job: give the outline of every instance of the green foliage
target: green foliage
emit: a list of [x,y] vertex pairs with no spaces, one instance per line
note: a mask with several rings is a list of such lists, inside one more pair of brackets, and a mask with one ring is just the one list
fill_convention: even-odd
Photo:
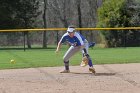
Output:
[[[122,14],[125,15],[126,15],[127,19],[128,20],[124,20],[125,24],[125,26],[139,27],[140,25],[140,1],[138,0],[127,0],[122,10]],[[126,45],[129,46],[140,46],[140,42],[139,44],[140,40],[140,32],[137,30],[130,30],[126,32]]]
[[13,4],[14,10],[15,19],[18,23],[19,21],[19,27],[22,28],[26,28],[33,27],[33,22],[34,24],[35,18],[42,12],[38,10],[39,8],[39,1],[37,0],[18,0],[17,2]]
[[[1,0],[0,3],[0,29],[4,29],[21,28],[30,28],[34,27],[34,24],[38,15],[42,12],[40,11],[39,10],[39,0]],[[3,40],[2,45],[13,45],[17,44],[19,39],[23,38],[23,36],[22,32],[9,33],[5,32],[7,33],[0,33],[1,36],[4,36],[2,37],[0,37],[0,40]],[[20,44],[22,43],[21,41]]]
[[[96,26],[101,27],[122,27],[123,25],[122,19],[124,19],[120,12],[122,7],[123,7],[124,3],[124,0],[120,0],[118,3],[118,0],[105,0],[102,7],[100,9],[99,7],[98,14],[98,25]],[[112,31],[102,31],[102,33],[105,37],[106,40],[109,47],[113,47],[120,46],[123,44],[123,41],[119,39],[123,37],[122,34],[123,36],[123,32],[119,31],[114,31],[114,30]]]
[[[135,27],[140,25],[140,1],[138,0],[119,0],[119,3],[118,0],[105,0],[102,7],[98,10],[98,18],[99,22],[98,23],[98,27],[131,27],[131,26]],[[140,46],[140,44],[137,42],[140,42],[140,32],[136,31],[130,31],[132,30],[126,31],[127,30],[123,31],[124,30],[120,31],[114,30],[112,31],[103,31],[102,33],[105,37],[109,47],[126,46]]]
[[99,15],[98,19],[99,17],[98,22],[99,20],[98,26],[101,27],[119,27],[120,26],[119,22],[121,21],[120,17],[121,18],[120,10],[123,5],[124,1],[125,0],[119,0],[119,3],[118,0],[105,0],[105,2],[104,2],[102,7],[98,10],[98,17]]
[[36,17],[41,13],[38,9],[39,9],[39,1],[37,0],[1,0],[0,3],[0,28],[2,29],[6,28],[4,29],[13,28],[25,28],[32,27]]
[[15,1],[16,0],[0,0],[0,28],[3,29],[10,28],[14,28],[15,26],[13,15],[13,6],[12,8],[11,3]]

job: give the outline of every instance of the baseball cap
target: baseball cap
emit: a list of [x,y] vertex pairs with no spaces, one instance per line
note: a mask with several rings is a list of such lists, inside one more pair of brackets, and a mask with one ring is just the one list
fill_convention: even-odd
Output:
[[74,32],[75,30],[75,28],[69,28],[68,27],[67,32]]

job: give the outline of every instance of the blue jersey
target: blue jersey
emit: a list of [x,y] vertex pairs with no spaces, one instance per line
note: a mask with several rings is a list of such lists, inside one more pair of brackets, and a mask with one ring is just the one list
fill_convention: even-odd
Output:
[[84,41],[85,39],[80,33],[76,32],[74,33],[74,37],[71,38],[68,33],[68,32],[64,34],[60,40],[60,44],[61,43],[67,42],[71,44],[76,44],[76,46],[79,46],[84,45]]

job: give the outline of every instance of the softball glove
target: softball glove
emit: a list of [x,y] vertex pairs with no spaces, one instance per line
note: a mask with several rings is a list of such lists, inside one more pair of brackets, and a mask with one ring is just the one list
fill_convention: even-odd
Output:
[[82,67],[83,67],[87,66],[89,61],[87,57],[88,56],[84,56],[82,59],[82,61],[80,65]]

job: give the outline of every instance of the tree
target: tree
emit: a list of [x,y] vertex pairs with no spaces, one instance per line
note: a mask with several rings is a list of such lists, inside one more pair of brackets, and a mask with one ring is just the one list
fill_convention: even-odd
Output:
[[[11,28],[9,29],[16,28],[30,28],[34,27],[35,18],[40,14],[40,11],[38,11],[39,5],[39,1],[37,0],[1,0],[0,3],[0,28],[2,29],[6,29]],[[7,41],[8,43],[6,44],[10,44],[10,43],[14,44],[15,40],[14,42],[13,37],[14,35],[16,39],[17,37],[17,41],[19,37],[20,39],[21,33],[13,32],[15,33],[5,33],[3,34],[7,37]],[[27,31],[26,33],[27,37],[27,42],[28,48],[31,48],[30,39],[30,35]]]
[[[120,0],[118,3],[118,0],[105,0],[102,7],[100,8],[98,12],[99,14],[98,13],[99,19],[98,17],[99,22],[98,23],[98,27],[126,27],[135,26],[139,26],[139,20],[140,22],[139,16],[140,12],[138,11],[140,10],[138,6],[139,6],[138,2],[135,1],[137,0]],[[128,30],[130,31],[116,31],[118,30],[114,31],[114,30],[112,31],[104,31],[102,32],[105,37],[105,40],[106,38],[108,44],[110,47],[125,46],[133,46],[132,43],[129,42],[133,42],[134,44],[133,40],[135,39],[135,45],[136,44],[137,44],[136,42],[138,42],[139,38],[138,37],[140,36],[137,36],[137,40],[136,40],[136,36],[139,32]]]
[[[16,0],[11,0],[13,1],[9,0],[1,0],[0,3],[0,29],[12,29],[17,28],[20,22],[18,22],[15,18],[14,4],[18,1]],[[1,39],[0,44],[3,45],[13,45],[17,44],[18,41],[21,35],[21,33],[13,32],[15,33],[9,32],[5,32],[7,33],[1,32],[0,35],[1,35],[0,38],[1,36],[0,41]]]
[[[15,12],[14,16],[15,14],[15,18],[19,23],[18,28],[32,28],[35,21],[35,18],[42,12],[38,11],[39,7],[39,1],[37,0],[17,0],[17,2],[12,4],[14,5],[13,6],[15,11],[14,14]],[[27,37],[27,44],[28,48],[31,48],[30,37],[30,35],[28,31],[25,33]]]
[[11,4],[17,0],[11,0],[13,1],[9,0],[0,0],[0,28],[2,29],[15,28],[16,28],[16,24],[17,25],[14,19],[13,15],[14,11],[13,10],[13,6]]
[[[83,28],[84,27],[96,27],[97,19],[97,8],[98,8],[97,4],[97,0],[81,0],[80,8],[81,14],[81,22],[80,20],[78,24],[81,24]],[[94,40],[94,42],[99,43],[99,32],[97,31],[82,31],[82,34],[85,35],[89,42],[93,42]],[[79,17],[79,13],[80,13],[79,11],[78,15]]]
[[[123,15],[126,15],[127,20],[124,20],[125,24],[123,25],[134,27],[139,27],[140,25],[140,6],[139,8],[140,4],[140,1],[138,0],[127,0],[121,12]],[[126,41],[125,39],[126,43],[126,46],[140,46],[140,31],[138,30],[130,30],[126,32],[126,39],[125,37]]]
[[[69,9],[70,0],[60,0],[62,1],[58,0],[47,0],[47,11],[46,9],[47,15],[46,14],[47,22],[47,26],[50,27],[55,27],[53,28],[60,27],[68,27],[69,23],[68,24],[69,18],[69,11],[70,7]],[[47,32],[47,34],[56,37],[54,38],[50,40],[53,41],[53,39],[57,40],[54,42],[57,43],[58,43],[59,39],[59,34],[58,30],[57,32],[53,32],[54,31],[50,32]],[[49,40],[48,41],[49,43]]]
[[50,16],[57,18],[53,20],[55,21],[59,21],[59,20],[63,23],[64,27],[68,27],[68,25],[67,18],[69,14],[67,12],[69,8],[68,4],[69,4],[70,1],[68,0],[61,0],[61,2],[58,0],[52,0],[48,2],[48,8],[49,6],[48,10],[49,12],[53,12],[53,15]]
[[[123,7],[124,0],[120,0],[118,3],[118,0],[104,0],[103,5],[100,9],[99,7],[98,14],[98,27],[121,27],[124,25],[121,22],[124,16],[123,17],[120,13],[122,5]],[[119,38],[122,38],[123,32],[119,31],[115,30],[117,31],[103,31],[102,34],[104,35],[107,42],[108,46],[113,47],[114,47],[118,46],[122,44],[122,40]]]
[[[47,7],[47,0],[43,0],[45,1],[42,3],[44,3],[44,7],[43,18],[44,28],[47,28],[47,21],[46,17],[47,13],[46,15]],[[43,34],[43,48],[46,48],[47,46],[47,42],[46,31],[44,31]]]
[[[77,6],[78,16],[79,24],[79,28],[82,28],[82,20],[81,7],[81,0],[77,0]],[[82,34],[82,31],[80,31],[80,34]]]

